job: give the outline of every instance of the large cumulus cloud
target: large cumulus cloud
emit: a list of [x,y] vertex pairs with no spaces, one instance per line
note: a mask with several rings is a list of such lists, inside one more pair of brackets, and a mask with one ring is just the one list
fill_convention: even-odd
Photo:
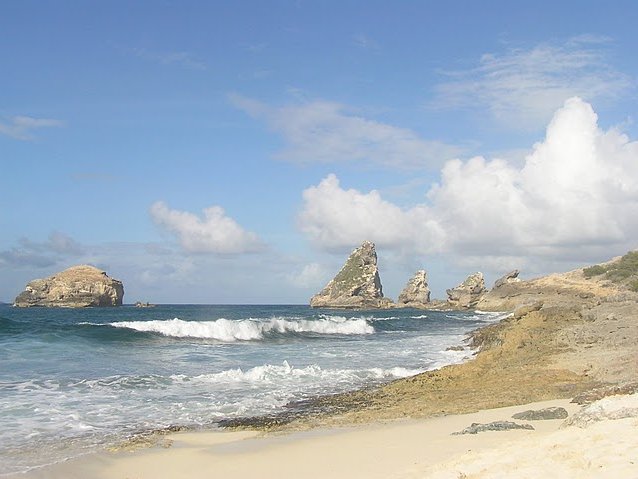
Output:
[[638,225],[638,142],[633,142],[616,129],[604,131],[598,126],[598,119],[590,104],[574,96],[556,112],[547,128],[545,138],[531,148],[521,167],[502,159],[475,158],[447,162],[441,172],[440,181],[430,187],[422,201],[410,208],[401,208],[387,201],[376,191],[365,192],[342,189],[336,176],[331,175],[303,192],[304,205],[299,218],[300,229],[317,245],[327,250],[346,249],[366,238],[390,249],[409,248],[418,254],[449,253],[462,257],[525,258],[551,258],[568,255],[582,259],[635,247]]

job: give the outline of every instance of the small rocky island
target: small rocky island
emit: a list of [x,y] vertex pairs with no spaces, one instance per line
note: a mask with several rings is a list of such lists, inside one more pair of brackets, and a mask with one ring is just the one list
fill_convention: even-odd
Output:
[[44,279],[36,279],[27,284],[24,291],[17,296],[14,302],[15,307],[31,307],[35,306],[76,308],[81,307],[98,307],[121,306],[124,293],[123,285],[121,281],[111,278],[103,271],[95,267],[87,265],[82,265],[69,268],[61,272]]
[[377,256],[374,243],[366,241],[352,252],[339,272],[319,293],[312,297],[310,303],[311,307],[344,308],[387,308],[393,306],[393,302],[383,296],[382,287],[377,265]]

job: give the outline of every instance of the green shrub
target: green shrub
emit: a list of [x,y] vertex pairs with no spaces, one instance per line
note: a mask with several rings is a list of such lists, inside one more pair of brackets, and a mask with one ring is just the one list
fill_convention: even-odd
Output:
[[584,276],[588,279],[594,276],[597,276],[602,274],[606,272],[607,270],[606,268],[600,265],[593,265],[595,266],[588,267],[583,269]]
[[605,274],[605,278],[610,280],[615,283],[626,282],[628,288],[638,292],[638,251],[632,251],[621,257],[619,261],[606,265],[596,265],[589,267],[583,269],[584,276],[588,279],[600,275]]

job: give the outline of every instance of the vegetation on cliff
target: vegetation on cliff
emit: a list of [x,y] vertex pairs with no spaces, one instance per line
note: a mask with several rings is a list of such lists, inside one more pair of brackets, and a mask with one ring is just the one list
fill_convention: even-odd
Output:
[[596,265],[589,267],[583,269],[583,273],[586,278],[603,275],[607,279],[615,283],[626,285],[632,291],[638,292],[638,251],[631,251],[626,254],[616,261],[604,264]]

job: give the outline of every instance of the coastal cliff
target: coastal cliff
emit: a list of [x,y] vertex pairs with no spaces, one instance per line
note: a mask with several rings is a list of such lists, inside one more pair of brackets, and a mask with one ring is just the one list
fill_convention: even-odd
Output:
[[69,307],[73,308],[84,307],[121,306],[124,293],[122,281],[110,278],[104,271],[89,265],[81,265],[69,268],[61,272],[44,279],[35,279],[27,284],[24,291],[17,296],[14,302],[15,307],[31,307],[35,306],[54,307]]
[[391,300],[383,296],[382,286],[377,265],[377,256],[374,243],[366,241],[352,252],[339,272],[320,292],[311,298],[309,306],[314,307],[362,309],[367,308],[381,308],[392,307],[393,304]]

